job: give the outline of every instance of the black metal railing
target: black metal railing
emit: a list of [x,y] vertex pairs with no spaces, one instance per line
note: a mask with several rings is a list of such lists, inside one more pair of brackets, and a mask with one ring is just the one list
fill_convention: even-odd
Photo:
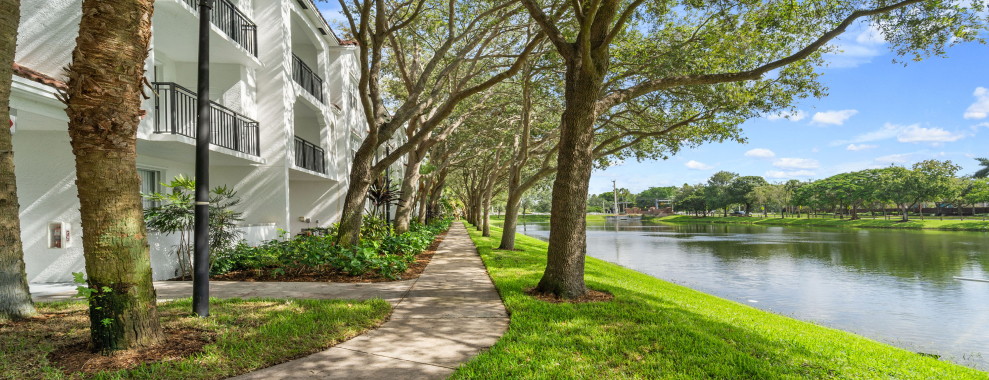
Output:
[[[196,93],[175,83],[167,82],[153,82],[156,94],[155,103],[155,133],[170,133],[195,138],[198,113]],[[211,100],[210,104],[211,128],[211,140],[212,144],[255,156],[259,156],[259,123],[233,111]]]
[[[257,57],[257,28],[256,24],[237,8],[233,3],[228,0],[215,0],[211,12],[210,21],[225,33],[229,37],[240,45],[254,56]],[[200,0],[185,0],[185,2],[198,12]]]
[[325,162],[325,154],[323,149],[316,145],[297,136],[295,136],[295,164],[299,167],[321,173],[326,173]]
[[297,56],[293,53],[292,58],[292,74],[294,81],[301,85],[305,90],[311,94],[322,103],[325,103],[323,95],[323,79],[316,75],[311,68],[307,65]]

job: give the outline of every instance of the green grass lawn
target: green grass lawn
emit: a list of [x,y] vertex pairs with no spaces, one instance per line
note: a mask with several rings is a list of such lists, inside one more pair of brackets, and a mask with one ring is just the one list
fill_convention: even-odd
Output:
[[547,378],[554,379],[577,378],[769,379],[784,378],[925,379],[988,379],[989,374],[900,349],[845,332],[770,313],[673,284],[593,258],[587,257],[586,282],[590,288],[611,292],[615,300],[606,303],[554,304],[536,300],[523,292],[536,285],[544,268],[547,243],[521,235],[517,235],[517,251],[496,251],[501,230],[492,227],[492,238],[485,238],[471,228],[470,233],[511,315],[510,328],[494,347],[457,369],[454,378]]
[[756,216],[746,217],[698,217],[682,215],[678,215],[661,218],[650,219],[656,221],[679,223],[721,223],[796,226],[847,227],[866,228],[930,229],[966,231],[989,231],[989,221],[948,219],[942,220],[929,217],[924,220],[913,218],[907,222],[902,222],[895,216],[894,220],[872,219],[866,217],[856,220],[828,218],[795,218],[791,217],[783,218],[764,218]]
[[45,328],[27,328],[10,323],[0,324],[0,379],[62,379],[66,378],[129,379],[219,379],[248,372],[316,352],[357,335],[383,322],[390,310],[390,305],[384,300],[357,301],[337,300],[211,299],[211,316],[205,319],[191,316],[191,299],[160,303],[159,309],[164,327],[184,327],[198,329],[215,334],[216,340],[206,345],[202,353],[184,359],[141,365],[133,369],[85,376],[79,373],[67,376],[49,362],[48,353],[56,349],[51,342],[54,335],[61,341],[87,341],[89,334],[86,304],[81,302],[38,303],[39,312],[54,319],[44,320]]

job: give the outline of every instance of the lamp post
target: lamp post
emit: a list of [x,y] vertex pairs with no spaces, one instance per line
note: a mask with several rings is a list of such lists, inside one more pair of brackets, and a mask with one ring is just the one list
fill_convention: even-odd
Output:
[[209,148],[211,133],[211,124],[209,94],[209,56],[210,16],[214,0],[199,0],[199,15],[197,108],[198,112],[197,121],[195,174],[196,178],[194,220],[194,239],[193,312],[202,317],[209,317]]

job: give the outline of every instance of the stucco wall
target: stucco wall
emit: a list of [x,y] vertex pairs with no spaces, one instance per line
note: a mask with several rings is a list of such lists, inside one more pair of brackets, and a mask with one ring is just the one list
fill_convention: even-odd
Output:
[[[308,225],[297,221],[298,216],[308,216],[322,227],[338,221],[351,160],[350,135],[352,130],[366,130],[359,102],[352,101],[355,79],[347,70],[356,70],[355,49],[336,47],[335,41],[312,30],[304,30],[306,37],[296,35],[296,43],[311,42],[313,46],[296,46],[303,55],[317,57],[311,64],[325,80],[326,94],[343,109],[331,112],[331,103],[313,112],[306,122],[323,128],[317,131],[308,130],[305,137],[321,144],[327,152],[328,177],[293,181],[293,128],[295,103],[301,101],[291,76],[292,18],[301,29],[318,27],[293,0],[258,1],[234,0],[258,25],[258,49],[262,65],[228,63],[212,64],[211,98],[260,122],[261,162],[228,160],[211,166],[211,186],[226,185],[234,187],[244,201],[239,208],[244,214],[244,238],[253,243],[277,237],[277,229],[285,229],[295,234]],[[61,106],[51,95],[52,89],[25,91],[14,91],[12,104],[30,105],[33,113],[21,112],[14,140],[25,256],[29,280],[33,282],[59,282],[71,280],[71,273],[84,270],[74,164]],[[80,18],[80,0],[22,0],[22,16],[18,39],[17,62],[52,76],[61,77],[62,70],[70,61]],[[161,171],[163,182],[181,173],[192,177],[194,160],[189,147],[180,142],[148,141],[154,138],[154,102],[153,98],[143,103],[149,114],[142,122],[139,132],[138,167]],[[154,279],[166,279],[174,276],[177,263],[174,252],[179,237],[150,233]],[[189,62],[174,61],[163,51],[152,50],[148,63],[149,76],[154,74],[153,63],[157,61],[161,67],[159,81],[173,81],[195,89],[195,65]],[[61,220],[71,224],[72,241],[68,248],[47,249],[47,223]],[[165,38],[169,25],[154,25],[155,38]]]
[[81,0],[21,0],[21,17],[18,33],[17,50],[15,56],[15,61],[28,67],[57,78],[63,78],[63,69],[71,60],[71,55],[78,32],[78,25],[81,18]]

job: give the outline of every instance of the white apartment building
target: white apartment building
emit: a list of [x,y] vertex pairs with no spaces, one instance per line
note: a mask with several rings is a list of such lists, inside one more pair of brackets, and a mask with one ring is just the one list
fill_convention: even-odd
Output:
[[[222,185],[233,186],[242,200],[244,238],[252,242],[278,237],[278,229],[294,234],[307,227],[326,226],[339,220],[352,156],[367,130],[357,93],[357,46],[338,39],[310,0],[216,0],[212,11],[210,95],[212,103],[211,187]],[[74,157],[70,146],[64,107],[54,95],[64,68],[70,63],[81,14],[81,0],[22,0],[11,104],[14,122],[13,139],[26,267],[29,282],[70,282],[72,273],[84,270],[79,209],[75,181]],[[159,184],[181,174],[194,178],[197,62],[198,0],[156,0],[153,18],[153,42],[147,65],[148,78],[154,90],[143,105],[147,112],[138,131],[138,165],[144,192],[160,191]],[[176,274],[175,237],[151,234],[153,278],[169,279]]]

